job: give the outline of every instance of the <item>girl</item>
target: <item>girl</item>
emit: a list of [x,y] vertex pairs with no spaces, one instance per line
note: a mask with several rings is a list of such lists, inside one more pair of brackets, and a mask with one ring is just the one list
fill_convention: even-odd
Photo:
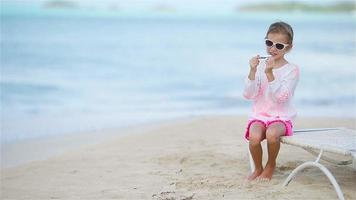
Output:
[[[276,164],[276,160],[280,147],[280,136],[292,136],[292,120],[296,117],[296,112],[293,107],[291,102],[299,77],[299,71],[297,66],[288,62],[285,58],[285,54],[291,50],[293,45],[293,31],[291,26],[284,22],[277,22],[270,25],[265,38],[266,50],[268,57],[264,59],[258,55],[250,59],[250,71],[245,83],[244,96],[246,99],[253,100],[253,107],[247,127],[245,137],[249,142],[249,147],[255,166],[255,170],[248,178],[248,180],[253,180],[257,178],[271,180]],[[264,168],[262,165],[262,151],[261,142],[267,138],[268,160]]]

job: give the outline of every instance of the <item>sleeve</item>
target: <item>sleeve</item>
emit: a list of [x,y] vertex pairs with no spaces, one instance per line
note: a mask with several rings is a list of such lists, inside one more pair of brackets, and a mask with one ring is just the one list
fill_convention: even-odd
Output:
[[259,93],[259,87],[260,89],[258,78],[257,76],[255,80],[250,80],[250,79],[246,77],[245,81],[245,85],[243,95],[246,99],[252,100],[256,99]]
[[269,95],[272,100],[277,103],[284,103],[290,100],[293,95],[294,95],[294,91],[297,85],[299,78],[299,70],[297,66],[295,66],[291,71],[286,74],[286,76],[279,80],[276,79],[269,83]]

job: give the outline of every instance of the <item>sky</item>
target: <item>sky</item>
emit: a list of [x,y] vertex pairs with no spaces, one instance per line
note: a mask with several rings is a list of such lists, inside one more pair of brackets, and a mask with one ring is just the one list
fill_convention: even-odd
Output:
[[[153,8],[159,8],[172,9],[177,11],[190,12],[200,11],[215,12],[219,12],[234,11],[238,7],[242,5],[249,4],[254,4],[270,2],[299,2],[310,3],[323,4],[336,3],[341,1],[335,0],[269,0],[248,0],[250,1],[242,0],[64,0],[66,1],[75,2],[82,8],[96,8],[106,10],[110,7],[114,7],[120,9],[130,11],[138,10],[139,11],[145,10]],[[13,4],[20,5],[37,5],[42,6],[46,2],[52,1],[50,0],[0,0],[3,5],[9,5]]]
[[[193,6],[191,7],[198,6],[219,5],[223,5],[230,6],[246,4],[247,1],[250,4],[256,3],[273,2],[292,2],[290,1],[296,2],[317,3],[321,4],[326,3],[341,2],[337,0],[277,0],[248,0],[250,1],[242,0],[68,0],[66,1],[77,2],[81,5],[96,5],[109,4],[130,5],[147,4],[145,5],[160,4],[164,4],[176,6]],[[39,3],[50,1],[51,0],[0,0],[1,2],[10,3],[22,3],[26,4]]]

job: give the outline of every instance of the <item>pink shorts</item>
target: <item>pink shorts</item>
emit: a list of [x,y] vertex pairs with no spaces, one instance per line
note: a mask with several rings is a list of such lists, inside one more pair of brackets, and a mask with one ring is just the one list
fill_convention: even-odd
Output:
[[285,136],[291,136],[293,133],[292,129],[293,127],[292,122],[289,120],[275,120],[265,121],[257,119],[252,119],[248,121],[248,123],[245,134],[245,137],[248,141],[249,139],[249,133],[250,127],[254,122],[258,122],[264,125],[264,127],[269,128],[267,127],[273,123],[277,122],[281,122],[285,125],[286,133],[285,131]]

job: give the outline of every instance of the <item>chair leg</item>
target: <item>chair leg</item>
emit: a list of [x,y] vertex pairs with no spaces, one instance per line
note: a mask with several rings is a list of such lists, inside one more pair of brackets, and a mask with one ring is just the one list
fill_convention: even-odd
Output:
[[248,155],[250,167],[251,173],[253,173],[255,169],[255,165],[250,151],[249,146],[247,146]]
[[287,178],[283,184],[283,186],[287,186],[297,174],[299,172],[305,168],[314,166],[319,168],[328,178],[329,180],[332,184],[333,185],[339,199],[340,200],[344,200],[344,197],[339,185],[332,174],[331,173],[326,167],[317,162],[313,161],[308,161],[310,162],[306,162],[300,165],[295,169],[291,172],[291,173]]

